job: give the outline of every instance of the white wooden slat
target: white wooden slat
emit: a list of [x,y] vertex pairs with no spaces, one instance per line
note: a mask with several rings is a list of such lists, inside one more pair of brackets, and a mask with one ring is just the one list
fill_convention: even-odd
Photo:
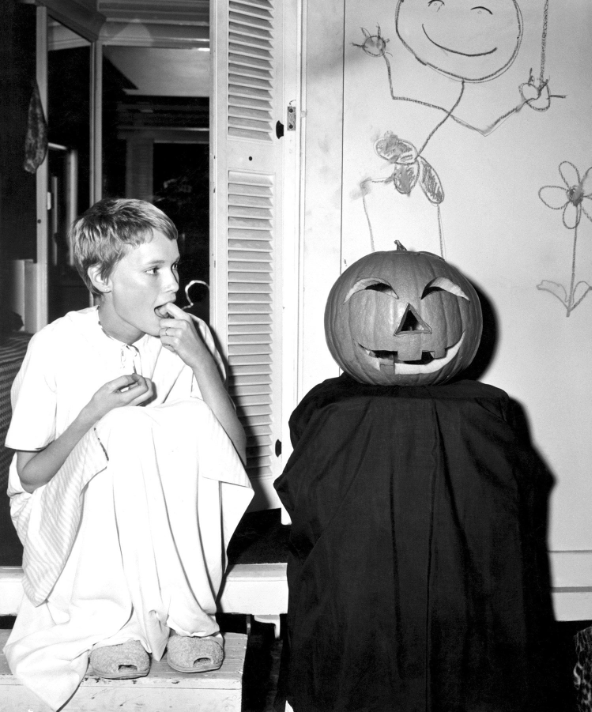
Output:
[[229,339],[233,336],[245,334],[271,334],[272,332],[269,324],[262,324],[252,323],[246,324],[242,323],[237,325],[231,324],[228,329]]
[[234,66],[239,65],[246,68],[271,71],[272,69],[272,65],[269,59],[265,58],[250,56],[252,55],[238,51],[238,52],[229,52],[229,59],[231,63],[231,68]]
[[[254,234],[249,231],[249,236],[245,235],[239,238],[230,236],[228,243],[230,249],[241,250],[252,252],[263,252],[261,253],[269,254],[267,242],[271,239],[271,234],[266,234],[261,231]],[[236,235],[237,231],[229,231],[229,233]],[[246,231],[240,231],[242,235]]]
[[230,175],[229,186],[229,193],[239,193],[245,195],[257,195],[262,196],[266,195],[270,185],[266,183],[261,184],[252,182],[240,184],[242,183],[233,182],[232,178],[238,178],[234,172]]
[[270,60],[273,56],[270,50],[266,46],[260,47],[248,45],[240,41],[242,39],[239,35],[233,34],[235,35],[230,38],[235,40],[229,43],[229,48],[236,53],[241,54],[241,56],[255,59]]
[[269,384],[269,373],[243,373],[239,384],[234,383],[230,389],[233,392],[241,387],[245,388],[251,385],[255,385],[259,388],[264,387],[271,387]]
[[230,72],[231,76],[234,74],[246,77],[247,76],[264,80],[268,84],[270,84],[269,79],[271,75],[271,71],[270,67],[265,67],[261,66],[257,67],[253,66],[246,60],[244,61],[239,61],[231,62],[230,67]]
[[245,283],[239,284],[233,283],[229,283],[229,295],[243,295],[248,300],[249,295],[253,295],[268,302],[271,301],[269,285],[268,284],[254,283],[249,284]]
[[273,8],[273,4],[271,0],[249,0],[246,3],[245,0],[231,0],[231,5],[236,6],[238,5],[247,7],[253,11],[260,11]]
[[271,42],[272,38],[271,32],[268,29],[263,22],[258,23],[250,22],[243,16],[239,15],[236,13],[231,13],[231,20],[229,24],[231,30],[238,34],[247,41],[250,41],[255,38],[261,41]]
[[237,206],[271,208],[271,198],[268,196],[253,195],[234,193],[229,193],[229,205]]
[[268,122],[256,120],[242,116],[229,117],[229,127],[237,127],[242,130],[248,129],[261,132],[265,140],[268,140],[268,135],[271,129],[271,124]]
[[250,333],[243,332],[239,334],[231,334],[229,338],[229,344],[235,346],[243,344],[269,344],[272,342],[270,329],[266,332],[268,333],[257,331]]
[[244,384],[240,384],[240,385],[232,389],[231,390],[232,395],[236,395],[238,397],[246,397],[253,394],[257,396],[264,394],[268,394],[271,395],[272,391],[269,384],[256,384],[250,385]]
[[231,244],[228,246],[232,251],[232,256],[233,260],[239,260],[242,262],[252,263],[256,265],[261,262],[266,262],[268,263],[272,261],[272,254],[267,251],[257,250],[253,249],[249,250],[245,249],[240,249]]
[[227,108],[229,115],[242,108],[251,108],[262,111],[268,112],[270,104],[268,100],[262,99],[255,96],[243,96],[236,94],[230,98]]
[[260,362],[255,364],[251,364],[247,363],[242,365],[238,364],[237,365],[234,371],[235,375],[244,378],[248,377],[266,379],[268,380],[264,382],[270,382],[272,371],[269,363],[265,364]]
[[266,107],[261,108],[259,107],[244,106],[237,103],[229,106],[229,117],[241,117],[248,119],[263,121],[271,121],[271,115],[269,111]]
[[262,441],[267,441],[271,442],[272,431],[269,425],[255,425],[251,424],[252,430],[256,434],[260,437]]
[[229,272],[229,281],[240,286],[245,286],[245,288],[252,283],[270,284],[272,280],[269,270],[260,272],[251,271],[251,267],[250,263],[246,263],[244,272],[234,271]]
[[254,233],[243,228],[232,226],[228,226],[228,235],[229,243],[238,247],[242,247],[254,249],[268,249],[264,242],[272,239],[272,234],[270,230],[261,229]]
[[234,90],[231,94],[244,94],[251,96],[259,97],[263,101],[271,100],[272,78],[271,72],[267,72],[261,77],[252,77],[249,72],[243,70],[235,73],[229,73],[229,86]]
[[267,313],[260,314],[258,313],[241,313],[239,314],[234,314],[232,323],[229,327],[229,333],[243,328],[248,328],[248,325],[257,326],[267,326],[271,324],[271,316]]
[[[237,315],[248,315],[257,313],[262,314],[269,314],[270,309],[269,305],[271,301],[269,295],[253,294],[249,295],[245,295],[244,299],[233,301],[237,295],[229,295],[228,304],[228,316],[233,318]],[[248,311],[245,303],[249,303]]]
[[244,3],[239,0],[230,0],[229,6],[230,8],[230,16],[239,13],[244,17],[251,18],[255,21],[258,19],[269,19],[272,15],[272,4],[260,5],[252,2]]
[[263,357],[260,355],[238,355],[233,358],[233,362],[236,367],[243,366],[248,366],[253,367],[261,365],[268,365],[272,363],[272,360],[270,355]]
[[[248,217],[243,214],[237,215],[229,214],[229,228],[238,227],[252,229],[267,229],[269,226],[265,219],[254,217]],[[229,207],[229,213],[232,213],[232,209]]]

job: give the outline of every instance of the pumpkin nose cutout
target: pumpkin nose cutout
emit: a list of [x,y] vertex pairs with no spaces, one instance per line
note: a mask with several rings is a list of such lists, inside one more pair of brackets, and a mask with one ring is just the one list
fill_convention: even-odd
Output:
[[426,333],[432,333],[431,329],[421,318],[415,309],[409,304],[408,304],[396,330],[393,335],[397,336],[410,335]]

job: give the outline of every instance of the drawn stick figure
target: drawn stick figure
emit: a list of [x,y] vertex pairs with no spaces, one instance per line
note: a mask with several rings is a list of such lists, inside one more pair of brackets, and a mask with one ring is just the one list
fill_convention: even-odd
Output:
[[[545,111],[551,106],[551,97],[564,98],[560,95],[551,95],[545,71],[549,0],[544,4],[540,73],[536,80],[531,69],[528,80],[518,87],[520,98],[515,106],[502,114],[484,128],[476,126],[460,118],[454,113],[460,104],[467,84],[475,84],[493,80],[507,71],[518,55],[523,35],[523,19],[517,0],[478,0],[484,3],[476,6],[474,0],[398,0],[395,16],[396,32],[402,43],[420,63],[455,81],[460,82],[460,91],[452,107],[446,108],[427,101],[396,95],[393,88],[392,73],[387,48],[389,41],[381,35],[380,26],[374,36],[362,28],[366,40],[361,44],[355,44],[371,57],[383,57],[386,65],[391,98],[396,101],[412,102],[444,113],[443,117],[431,131],[419,149],[413,147],[413,163],[419,168],[425,160],[422,155],[428,143],[441,126],[449,119],[484,136],[491,134],[501,123],[527,106],[538,111]],[[441,255],[445,256],[440,205],[444,196],[442,186],[438,178],[437,201],[420,182],[427,198],[437,207]],[[360,187],[373,243],[373,236],[365,199],[370,182],[393,182],[399,192],[409,194],[414,185],[407,191],[400,190],[395,181],[390,178],[385,181],[364,180]],[[403,141],[390,132],[374,145],[378,154],[385,158],[380,151],[380,144],[391,137]],[[435,170],[427,164],[433,174],[437,177]]]

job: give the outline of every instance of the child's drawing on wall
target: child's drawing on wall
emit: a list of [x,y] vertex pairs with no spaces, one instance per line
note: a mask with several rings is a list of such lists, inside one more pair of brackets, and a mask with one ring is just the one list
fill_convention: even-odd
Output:
[[495,80],[508,70],[518,56],[523,36],[523,18],[517,0],[485,0],[480,4],[463,0],[398,0],[395,13],[396,33],[402,44],[420,64],[434,70],[448,79],[461,84],[458,93],[450,106],[440,105],[428,97],[399,95],[395,89],[397,78],[391,67],[389,47],[390,39],[383,35],[379,25],[374,35],[362,28],[364,38],[361,43],[352,43],[370,57],[383,59],[386,67],[390,97],[393,101],[413,103],[438,114],[437,120],[418,147],[394,130],[387,131],[374,145],[376,153],[393,164],[393,173],[386,178],[368,177],[361,180],[359,195],[362,199],[370,233],[371,246],[374,250],[374,237],[366,197],[375,183],[393,184],[399,194],[409,196],[418,183],[428,201],[436,207],[440,253],[444,257],[444,239],[440,206],[444,198],[444,189],[436,169],[424,155],[429,142],[440,128],[449,120],[487,137],[510,117],[526,107],[539,111],[549,110],[552,99],[561,95],[551,95],[545,66],[548,25],[548,0],[544,3],[539,72],[536,76],[532,69],[524,81],[517,86],[513,105],[509,107],[492,107],[493,117],[482,125],[461,116],[459,110],[469,86]]
[[540,290],[549,292],[559,300],[565,307],[567,317],[579,305],[588,293],[592,290],[592,286],[583,280],[576,282],[576,252],[578,237],[578,229],[583,214],[592,222],[592,174],[592,167],[587,169],[582,177],[576,166],[568,161],[563,161],[559,167],[559,172],[564,185],[548,185],[541,188],[539,192],[539,197],[546,206],[552,209],[562,211],[562,221],[565,228],[573,231],[573,239],[571,273],[568,291],[563,284],[548,280],[544,280],[536,286]]

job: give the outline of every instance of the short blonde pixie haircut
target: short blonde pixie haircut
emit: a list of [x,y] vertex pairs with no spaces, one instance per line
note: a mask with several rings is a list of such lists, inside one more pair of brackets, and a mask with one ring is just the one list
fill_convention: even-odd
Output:
[[148,202],[136,199],[105,199],[96,203],[72,224],[69,236],[74,263],[86,286],[93,295],[101,296],[92,283],[88,274],[88,269],[93,266],[100,265],[100,274],[103,279],[108,278],[115,265],[132,248],[151,240],[155,232],[159,232],[171,240],[178,240],[178,232],[172,221],[159,208]]

